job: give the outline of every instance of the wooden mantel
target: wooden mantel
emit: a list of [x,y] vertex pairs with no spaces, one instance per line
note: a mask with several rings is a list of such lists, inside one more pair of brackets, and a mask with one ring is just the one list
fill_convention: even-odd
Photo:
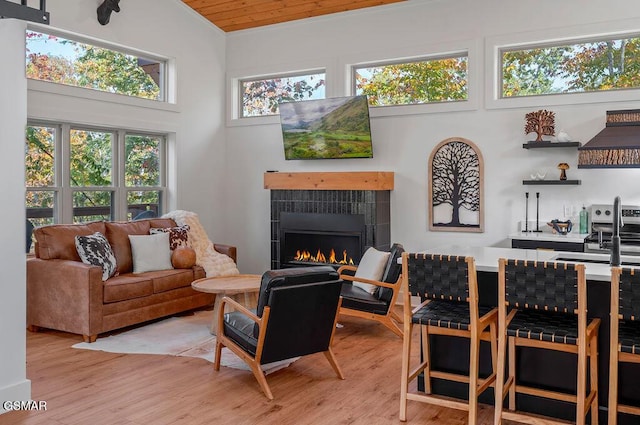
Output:
[[394,189],[394,172],[378,171],[364,171],[360,172],[266,172],[264,175],[264,189],[301,190],[367,190],[382,191]]

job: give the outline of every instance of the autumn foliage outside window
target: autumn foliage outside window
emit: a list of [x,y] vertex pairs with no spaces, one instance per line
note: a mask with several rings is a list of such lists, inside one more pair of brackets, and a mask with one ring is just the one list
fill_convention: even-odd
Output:
[[640,37],[629,37],[629,38],[603,39],[584,42],[541,47],[535,46],[523,49],[504,49],[501,54],[502,86],[502,98],[538,95],[575,93],[637,88],[640,88]]
[[26,74],[28,78],[38,80],[114,93],[129,96],[164,101],[164,75],[165,63],[157,59],[142,57],[52,35],[28,30],[26,34]]
[[242,103],[241,118],[274,115],[278,114],[278,104],[283,102],[300,101],[325,98],[325,72],[317,72],[316,73],[269,77],[270,78],[240,80],[240,87]]
[[468,99],[468,58],[466,54],[453,56],[433,58],[405,63],[393,63],[370,65],[354,68],[355,95],[368,95],[370,106],[386,106],[424,104],[440,102],[463,101]]

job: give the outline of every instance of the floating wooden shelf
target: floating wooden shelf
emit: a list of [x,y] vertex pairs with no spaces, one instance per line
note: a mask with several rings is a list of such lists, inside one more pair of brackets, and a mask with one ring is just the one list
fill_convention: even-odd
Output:
[[522,184],[525,185],[580,185],[582,180],[523,180]]
[[394,172],[378,171],[365,171],[363,172],[269,172],[264,173],[264,189],[314,190],[394,190]]
[[538,142],[534,141],[529,141],[521,146],[526,149],[537,148],[567,148],[580,147],[582,142],[556,142],[542,141]]

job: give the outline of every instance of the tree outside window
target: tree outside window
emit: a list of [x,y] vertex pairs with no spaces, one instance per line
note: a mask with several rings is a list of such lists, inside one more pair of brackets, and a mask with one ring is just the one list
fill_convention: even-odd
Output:
[[430,59],[405,63],[394,63],[374,65],[354,68],[355,91],[356,95],[368,95],[370,106],[387,106],[421,104],[467,100],[468,96],[468,59],[466,54],[460,56]]
[[516,50],[504,49],[501,56],[502,82],[502,98],[550,94],[561,94],[635,88],[640,88],[640,37],[626,38],[603,40],[543,47],[533,47]]

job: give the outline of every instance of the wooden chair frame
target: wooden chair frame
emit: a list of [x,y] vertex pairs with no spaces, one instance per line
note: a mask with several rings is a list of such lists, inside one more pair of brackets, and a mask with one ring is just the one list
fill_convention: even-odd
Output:
[[402,279],[402,274],[398,279],[396,283],[390,283],[372,280],[343,273],[345,271],[356,272],[357,266],[345,265],[339,268],[338,272],[342,280],[354,282],[360,282],[391,289],[393,293],[392,297],[389,303],[389,307],[386,314],[378,314],[349,308],[340,306],[339,314],[376,321],[384,325],[401,338],[403,337],[403,331],[401,327],[403,319],[395,312],[394,308],[400,290]]
[[[496,308],[478,318],[478,294],[475,262],[472,257],[467,257],[469,297],[468,301],[470,308],[470,325],[469,330],[450,329],[437,326],[414,324],[411,316],[432,300],[426,300],[415,308],[411,309],[411,294],[409,290],[408,267],[408,253],[402,253],[402,268],[404,308],[404,329],[401,386],[400,411],[400,421],[407,421],[407,401],[412,400],[462,410],[468,410],[468,424],[473,425],[477,424],[478,397],[483,391],[494,385],[496,379],[497,355],[497,326],[498,309]],[[429,335],[444,335],[468,338],[470,342],[470,360],[469,375],[464,375],[440,371],[432,370],[430,364]],[[469,402],[461,401],[432,394],[431,377],[469,384]],[[489,341],[491,345],[491,353],[492,373],[484,379],[479,377],[479,352],[481,340]],[[415,325],[421,327],[421,347],[423,361],[411,370],[410,365],[412,331]],[[424,373],[425,393],[409,393],[409,384],[418,377],[420,373]]]
[[621,352],[621,346],[619,342],[619,321],[622,317],[619,313],[619,296],[620,278],[622,270],[620,267],[613,267],[611,279],[611,292],[610,349],[609,382],[608,421],[608,425],[617,425],[617,412],[629,414],[640,415],[640,407],[621,404],[618,401],[618,372],[619,362],[634,363],[640,363],[640,353],[636,354]]
[[[270,307],[265,305],[262,317],[258,316],[234,300],[225,296],[222,299],[218,313],[218,332],[216,338],[216,344],[214,366],[214,371],[219,371],[220,367],[221,355],[222,348],[226,347],[241,358],[250,368],[259,384],[266,397],[272,401],[274,398],[263,371],[261,367],[261,358],[264,345],[267,328],[269,323]],[[224,322],[225,306],[228,304],[236,310],[241,312],[258,324],[259,328],[258,342],[255,356],[253,356],[225,335],[224,326]],[[336,327],[338,315],[337,313],[335,317],[328,350],[323,352],[336,374],[341,379],[345,379],[340,367],[331,348]],[[340,298],[337,311],[338,313],[342,299]]]
[[[494,425],[501,425],[503,419],[532,424],[566,424],[566,421],[555,420],[537,415],[516,411],[516,393],[555,399],[576,404],[576,425],[585,425],[586,415],[591,411],[591,425],[598,425],[597,370],[597,342],[600,319],[594,318],[587,325],[587,302],[585,268],[584,264],[577,264],[578,308],[575,312],[578,316],[578,341],[576,345],[535,340],[511,336],[507,336],[507,328],[517,311],[516,307],[507,314],[505,278],[506,279],[505,267],[508,261],[502,257],[499,261],[498,287],[499,321],[498,350],[498,374],[495,389],[495,408]],[[516,384],[516,346],[540,348],[577,354],[578,359],[577,390],[575,395]],[[590,357],[590,393],[586,394],[587,357]],[[504,410],[503,406],[506,395],[509,394],[509,410]],[[505,383],[506,351],[508,347],[508,375]]]

